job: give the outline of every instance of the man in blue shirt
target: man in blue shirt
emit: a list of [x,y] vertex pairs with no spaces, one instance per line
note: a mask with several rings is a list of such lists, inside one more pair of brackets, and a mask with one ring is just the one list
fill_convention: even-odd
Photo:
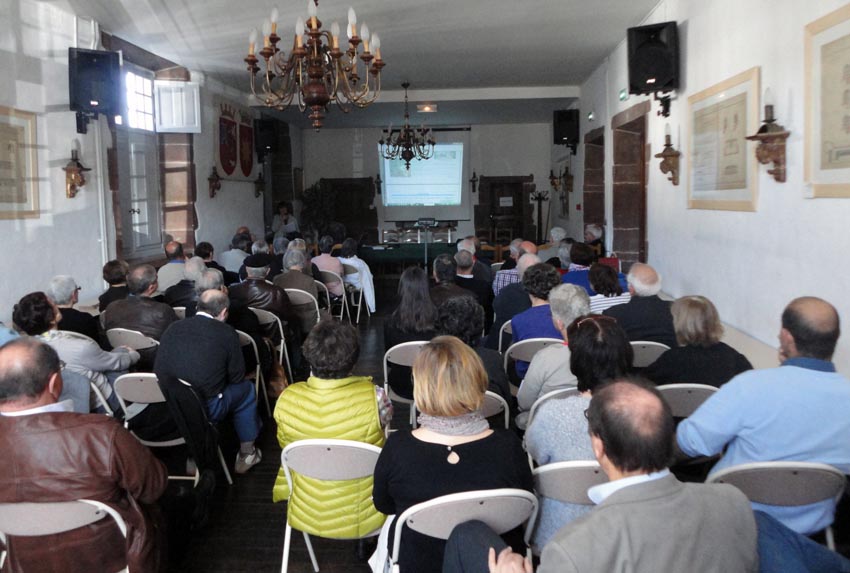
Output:
[[[728,449],[712,471],[744,463],[763,461],[804,461],[830,464],[847,473],[850,468],[850,417],[847,413],[850,402],[850,381],[836,372],[831,360],[840,332],[839,315],[831,304],[816,297],[801,297],[792,301],[783,312],[779,354],[781,367],[749,371],[736,376],[679,425],[676,439],[680,448],[688,456],[713,455]],[[835,505],[832,500],[799,507],[767,506],[753,503],[753,507],[768,513],[788,527],[804,535],[818,531],[833,523]]]

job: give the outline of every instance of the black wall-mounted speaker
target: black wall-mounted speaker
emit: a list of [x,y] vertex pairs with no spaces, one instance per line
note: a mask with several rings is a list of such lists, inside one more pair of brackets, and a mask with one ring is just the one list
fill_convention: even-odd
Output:
[[69,48],[69,88],[70,110],[90,114],[118,115],[122,113],[122,87],[119,56],[117,52]]
[[265,119],[254,119],[254,132],[255,148],[257,155],[259,161],[263,161],[266,153],[275,153],[277,150],[277,133],[275,120]]
[[554,145],[566,145],[571,147],[574,152],[579,139],[579,111],[575,109],[554,111],[553,125]]
[[669,92],[679,88],[679,51],[677,25],[675,21],[630,28],[627,35],[628,45],[629,94],[652,94],[658,92]]

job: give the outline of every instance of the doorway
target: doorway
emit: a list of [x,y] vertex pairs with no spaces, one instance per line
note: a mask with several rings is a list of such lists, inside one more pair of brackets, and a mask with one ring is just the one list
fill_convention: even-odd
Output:
[[649,101],[637,105],[616,115],[612,120],[613,141],[613,249],[621,260],[623,272],[627,272],[633,263],[647,261],[649,247],[646,234],[647,220],[647,200],[646,183],[647,179],[646,116],[650,109]]

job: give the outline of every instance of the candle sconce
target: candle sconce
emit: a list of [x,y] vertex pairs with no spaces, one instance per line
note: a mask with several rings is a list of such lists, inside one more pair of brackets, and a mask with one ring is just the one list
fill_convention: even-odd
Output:
[[663,174],[669,174],[668,180],[675,186],[679,186],[679,165],[681,153],[673,147],[668,124],[666,131],[664,149],[653,157],[661,159],[659,167]]
[[71,160],[62,168],[66,175],[66,194],[67,198],[74,198],[86,182],[84,173],[92,169],[83,166],[79,160],[77,149],[71,150]]
[[260,198],[261,194],[265,192],[265,182],[263,173],[261,171],[258,176],[254,181],[254,186],[255,198]]
[[219,175],[215,166],[213,166],[211,174],[208,178],[210,198],[214,198],[217,191],[221,190],[221,179]]
[[473,175],[469,182],[471,186],[471,192],[475,194],[477,190],[477,186],[479,179],[475,171],[473,171]]
[[768,164],[773,163],[773,169],[768,169],[768,174],[772,175],[776,182],[786,182],[786,141],[790,134],[784,127],[776,122],[769,90],[766,90],[765,97],[764,116],[763,124],[755,135],[747,136],[747,140],[759,142],[755,150],[756,159],[762,164]]

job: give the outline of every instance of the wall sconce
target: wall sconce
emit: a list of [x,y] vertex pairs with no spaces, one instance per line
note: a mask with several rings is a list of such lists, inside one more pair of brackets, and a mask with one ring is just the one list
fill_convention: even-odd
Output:
[[375,191],[377,195],[381,195],[382,180],[380,176],[380,171],[376,176],[375,181],[374,179],[375,185]]
[[471,179],[469,180],[471,187],[471,192],[476,194],[477,190],[477,186],[479,179],[475,171],[473,171],[473,175]]
[[768,169],[768,174],[772,175],[776,182],[786,182],[786,140],[791,133],[775,121],[774,114],[772,96],[770,89],[765,89],[764,100],[765,104],[763,124],[755,135],[747,136],[745,139],[758,142],[755,151],[757,160],[763,164],[773,163],[773,169]]
[[550,169],[549,181],[552,189],[556,192],[560,191],[562,175],[555,176],[554,171]]
[[665,140],[664,149],[653,157],[661,159],[659,167],[663,174],[670,174],[668,180],[672,182],[674,186],[679,186],[679,161],[681,153],[672,146],[671,137],[670,125],[666,123],[665,132]]
[[261,194],[265,192],[265,182],[263,172],[261,171],[258,176],[254,181],[254,188],[255,198],[260,198]]
[[92,170],[83,166],[78,158],[78,151],[74,148],[71,152],[71,160],[62,168],[66,175],[66,194],[67,198],[74,198],[77,194],[81,187],[85,185],[86,181],[83,173]]
[[211,174],[208,178],[210,198],[214,198],[217,191],[221,190],[221,179],[219,175],[215,166],[213,166]]

